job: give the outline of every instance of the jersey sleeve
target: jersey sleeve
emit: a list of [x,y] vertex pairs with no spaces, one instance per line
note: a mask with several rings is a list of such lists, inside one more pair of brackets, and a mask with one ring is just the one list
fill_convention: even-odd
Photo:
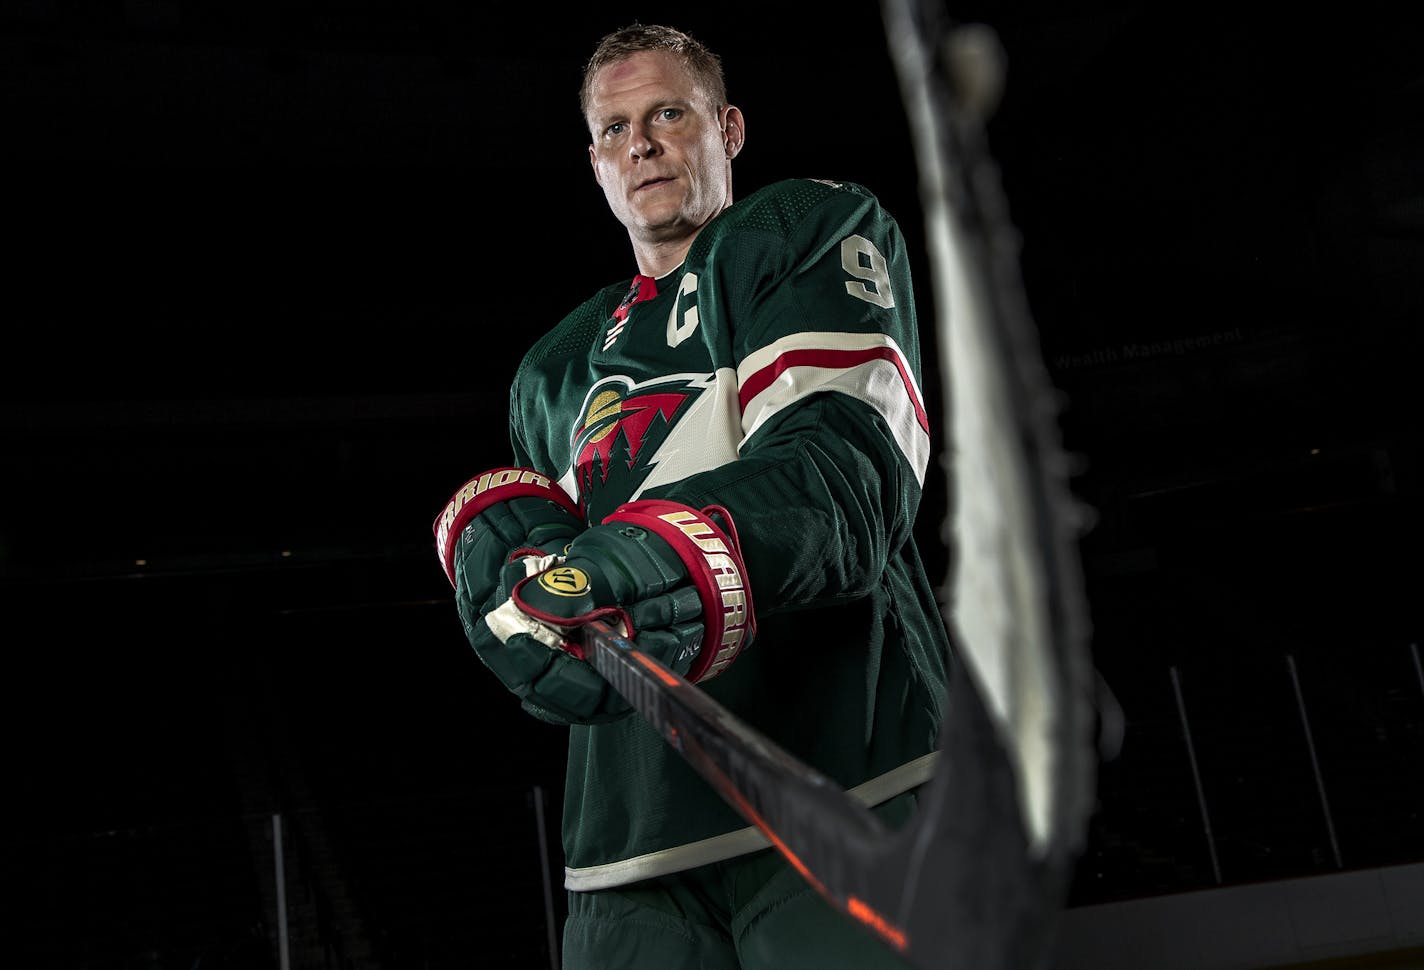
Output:
[[911,276],[904,239],[897,224],[867,192],[842,190],[831,193],[787,229],[755,220],[718,240],[706,268],[724,309],[736,370],[743,436],[737,460],[657,489],[658,495],[693,505],[718,504],[727,508],[735,519],[759,615],[864,597],[876,589],[887,563],[911,538],[931,446],[929,419],[920,389],[920,353]]
[[519,405],[520,399],[520,383],[517,376],[509,395],[509,422],[511,450],[514,457],[513,464],[518,467],[534,468],[536,460],[527,441],[523,420],[522,410]]

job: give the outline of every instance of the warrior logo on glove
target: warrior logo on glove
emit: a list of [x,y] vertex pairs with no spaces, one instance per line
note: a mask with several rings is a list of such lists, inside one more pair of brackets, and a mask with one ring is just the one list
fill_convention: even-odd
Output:
[[505,467],[473,477],[453,495],[432,524],[437,555],[456,592],[457,607],[474,650],[534,716],[555,723],[604,723],[632,713],[626,701],[589,665],[579,628],[599,619],[614,623],[643,652],[694,683],[720,674],[755,639],[755,612],[735,526],[727,509],[712,504],[699,510],[670,500],[643,500],[622,504],[595,526],[586,525],[574,500],[548,476],[526,468]]
[[554,595],[574,597],[583,595],[589,591],[590,583],[587,574],[575,567],[561,566],[549,570],[538,575],[539,584]]
[[[681,623],[691,639],[678,641],[677,662],[694,653],[685,675],[691,683],[707,680],[722,672],[755,637],[755,616],[731,514],[717,505],[698,510],[669,500],[641,500],[624,504],[569,546],[568,558],[516,584],[511,601],[520,612],[565,633],[594,618],[606,618],[621,626],[625,635],[642,645],[634,614],[661,615],[654,628]],[[564,638],[560,648],[584,660],[581,643]],[[689,601],[675,592],[679,587],[694,595]],[[697,623],[695,636],[687,622]],[[539,591],[556,598],[543,599]],[[695,653],[687,648],[695,641]]]

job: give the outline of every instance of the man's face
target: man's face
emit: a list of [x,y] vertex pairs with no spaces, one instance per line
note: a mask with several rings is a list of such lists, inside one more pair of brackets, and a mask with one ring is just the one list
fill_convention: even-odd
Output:
[[733,116],[730,136],[724,128],[730,108],[723,109],[721,118],[672,53],[642,51],[598,71],[591,86],[587,117],[592,136],[589,159],[611,209],[636,242],[659,243],[689,238],[731,202],[730,159],[740,147],[739,113]]

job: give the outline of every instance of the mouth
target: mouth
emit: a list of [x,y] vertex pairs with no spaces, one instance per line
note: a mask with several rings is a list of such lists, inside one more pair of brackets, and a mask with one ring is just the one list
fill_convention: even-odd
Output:
[[671,178],[663,177],[654,177],[641,181],[635,188],[635,192],[640,192],[646,189],[655,188],[661,185],[667,184],[673,181]]

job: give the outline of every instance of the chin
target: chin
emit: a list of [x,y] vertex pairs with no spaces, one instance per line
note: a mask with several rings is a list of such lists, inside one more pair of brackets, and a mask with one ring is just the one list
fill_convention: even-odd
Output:
[[658,241],[683,234],[693,225],[681,215],[681,214],[661,219],[653,219],[641,218],[634,221],[634,230],[639,237],[651,241]]

